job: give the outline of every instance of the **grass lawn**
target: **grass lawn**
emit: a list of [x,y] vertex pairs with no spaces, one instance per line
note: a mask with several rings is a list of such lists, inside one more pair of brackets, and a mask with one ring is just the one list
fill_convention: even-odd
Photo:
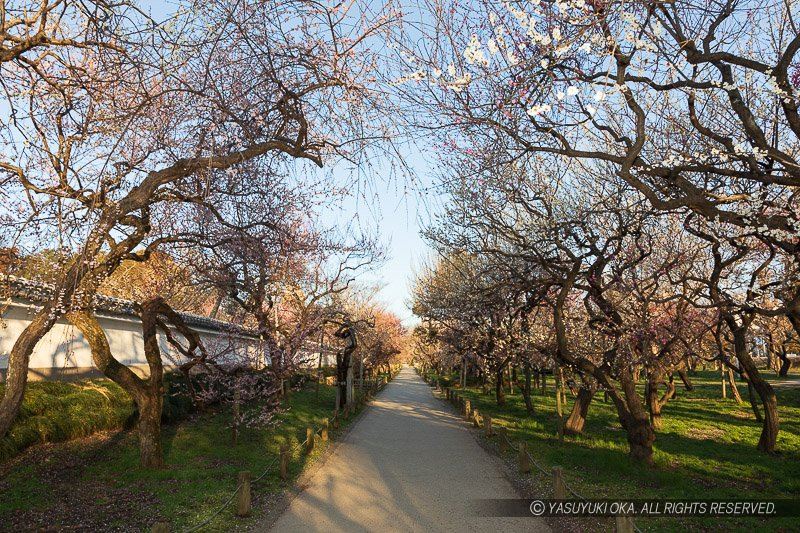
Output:
[[[102,430],[120,429],[129,421],[134,412],[134,404],[130,397],[117,385],[109,380],[99,379],[76,382],[32,382],[28,383],[19,414],[7,436],[0,438],[0,462],[9,459],[31,445],[49,442],[58,442],[87,436]],[[4,385],[0,384],[0,395],[4,394]]]
[[[483,394],[479,388],[469,387],[463,393],[480,412],[492,416],[493,424],[506,426],[513,441],[526,440],[532,456],[546,468],[558,465],[563,467],[567,483],[585,497],[634,498],[715,498],[719,499],[774,498],[800,499],[800,388],[776,388],[779,403],[780,429],[777,455],[765,455],[755,449],[761,430],[747,402],[746,385],[738,385],[745,403],[739,405],[732,399],[722,400],[718,373],[708,371],[692,376],[695,391],[687,392],[678,381],[678,397],[669,402],[662,411],[663,423],[655,444],[655,468],[644,468],[634,464],[627,458],[627,441],[612,404],[603,402],[603,393],[597,394],[590,407],[584,434],[561,442],[557,438],[556,404],[552,378],[548,378],[548,388],[545,394],[538,392],[533,396],[535,414],[527,416],[523,398],[518,390],[507,396],[507,406],[497,407],[493,393]],[[636,519],[641,530],[674,531],[691,529],[710,530],[800,531],[800,517],[779,519],[661,518]],[[569,394],[566,416],[573,400]]]
[[[77,441],[39,450],[35,448],[17,459],[0,480],[0,523],[26,528],[46,525],[51,527],[82,526],[94,530],[143,531],[157,521],[168,521],[173,532],[201,523],[212,515],[235,490],[237,473],[248,469],[255,478],[276,460],[281,443],[293,445],[305,440],[306,426],[320,427],[323,419],[331,417],[335,394],[334,387],[321,386],[317,396],[315,384],[309,384],[292,394],[287,409],[277,416],[277,423],[267,428],[240,430],[239,445],[232,446],[229,413],[217,412],[195,415],[181,423],[165,427],[163,436],[167,468],[160,471],[146,471],[139,468],[136,435],[132,431],[85,441]],[[278,477],[278,468],[276,463],[271,472],[253,486],[254,515],[247,519],[236,518],[230,505],[202,531],[229,530],[234,524],[249,525],[262,518],[270,502],[285,486]],[[295,448],[290,466],[292,479],[311,461],[321,453],[320,445],[310,456]]]

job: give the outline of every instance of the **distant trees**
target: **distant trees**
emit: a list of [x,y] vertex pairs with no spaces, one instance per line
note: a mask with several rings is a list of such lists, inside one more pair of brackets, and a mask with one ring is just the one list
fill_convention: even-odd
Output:
[[[564,425],[567,433],[581,432],[591,399],[598,388],[611,397],[627,435],[632,457],[651,463],[652,446],[661,423],[662,408],[676,393],[674,376],[682,372],[690,358],[702,357],[736,369],[754,391],[765,414],[759,449],[773,451],[778,423],[774,393],[753,362],[748,324],[756,317],[783,316],[785,309],[769,291],[781,283],[783,273],[773,248],[744,246],[743,241],[721,241],[697,228],[698,219],[682,210],[666,213],[651,208],[645,198],[619,179],[583,172],[540,158],[507,166],[495,165],[487,157],[457,155],[446,188],[452,200],[428,236],[442,257],[433,270],[419,277],[414,310],[426,321],[436,322],[438,342],[450,343],[442,328],[452,324],[485,325],[486,336],[473,349],[495,375],[498,403],[502,403],[502,367],[512,361],[525,367],[538,364],[553,370],[558,381],[562,370],[570,373],[578,384],[576,402]],[[713,344],[714,335],[721,332],[726,339],[720,349],[710,354],[700,346]],[[645,386],[643,396],[636,387],[643,377]],[[449,343],[454,351],[465,353],[460,345]]]
[[[800,38],[794,28],[795,6],[755,1],[693,5],[679,2],[589,3],[458,2],[434,0],[425,4],[430,21],[397,43],[397,96],[408,105],[410,122],[436,134],[445,171],[444,190],[452,197],[432,239],[443,256],[465,253],[489,262],[492,272],[502,272],[505,287],[532,296],[540,289],[539,306],[552,312],[543,329],[554,333],[553,361],[605,390],[615,403],[634,457],[649,462],[661,409],[674,392],[672,374],[681,372],[687,361],[702,357],[739,373],[765,416],[758,449],[773,452],[779,425],[774,393],[753,362],[751,323],[790,324],[795,328],[800,284],[800,242],[797,105],[796,59]],[[635,388],[642,372],[648,389],[642,398]],[[576,344],[591,331],[589,346]]]

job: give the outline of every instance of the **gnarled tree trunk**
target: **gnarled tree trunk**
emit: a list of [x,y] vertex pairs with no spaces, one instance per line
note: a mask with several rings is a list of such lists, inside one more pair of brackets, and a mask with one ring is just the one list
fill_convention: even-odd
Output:
[[792,363],[788,356],[785,346],[783,346],[777,351],[778,358],[780,361],[780,366],[777,374],[781,377],[787,377],[790,370],[792,366]]
[[31,355],[36,345],[50,330],[57,320],[51,306],[46,306],[37,313],[32,321],[22,332],[15,342],[9,354],[7,373],[3,397],[0,401],[0,437],[5,436],[16,418],[22,403],[27,382],[28,367]]
[[694,388],[692,383],[686,370],[681,369],[677,371],[677,372],[683,384],[686,391],[692,391]]
[[634,379],[630,369],[623,369],[620,373],[619,380],[623,393],[625,410],[620,413],[620,418],[627,433],[627,438],[629,445],[631,458],[652,465],[653,445],[655,438],[655,433],[649,419],[648,413],[636,390]]
[[760,398],[764,412],[762,431],[757,447],[761,451],[770,453],[775,451],[776,442],[779,429],[779,421],[776,396],[772,387],[767,381],[762,378],[754,362],[747,349],[746,342],[746,334],[748,323],[741,325],[737,324],[733,317],[729,316],[724,318],[733,335],[734,343],[734,352],[748,380]]
[[596,390],[591,389],[585,385],[581,385],[579,389],[571,411],[564,425],[564,433],[568,435],[574,435],[582,433],[585,424],[589,406]]

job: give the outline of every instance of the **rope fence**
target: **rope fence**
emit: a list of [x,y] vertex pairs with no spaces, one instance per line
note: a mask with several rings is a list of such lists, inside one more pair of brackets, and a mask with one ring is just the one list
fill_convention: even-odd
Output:
[[[567,494],[576,499],[584,501],[588,499],[579,493],[566,483],[561,467],[554,467],[549,470],[542,466],[529,452],[525,440],[516,446],[509,438],[505,427],[493,428],[491,416],[486,415],[481,417],[477,409],[472,409],[471,400],[460,395],[449,387],[441,387],[438,379],[433,379],[423,375],[423,379],[431,386],[436,388],[447,401],[457,408],[466,421],[470,422],[477,428],[483,428],[487,437],[498,435],[499,450],[501,456],[509,450],[518,455],[520,471],[524,473],[530,473],[532,464],[542,475],[551,478],[554,486],[554,492],[553,499],[567,499]],[[615,516],[615,531],[619,533],[642,533],[630,516]]]
[[[284,481],[288,478],[287,468],[290,454],[294,455],[298,449],[304,449],[308,455],[313,450],[318,434],[324,443],[328,440],[328,432],[331,425],[338,428],[338,421],[342,418],[349,419],[350,411],[349,405],[341,412],[335,409],[333,417],[326,419],[322,426],[318,428],[308,427],[305,440],[296,443],[290,447],[281,447],[280,454],[271,461],[259,476],[251,480],[249,471],[241,471],[238,475],[236,488],[226,500],[207,518],[200,523],[184,529],[182,533],[190,533],[198,531],[207,526],[236,501],[234,512],[239,517],[249,516],[251,508],[251,491],[252,485],[262,480],[281,462],[280,475]],[[394,376],[393,373],[387,380],[386,376],[380,380],[374,380],[365,391],[360,391],[360,396],[356,403],[362,405],[371,400],[373,396],[382,390]],[[170,529],[169,523],[159,522],[152,527],[151,533],[168,533]]]

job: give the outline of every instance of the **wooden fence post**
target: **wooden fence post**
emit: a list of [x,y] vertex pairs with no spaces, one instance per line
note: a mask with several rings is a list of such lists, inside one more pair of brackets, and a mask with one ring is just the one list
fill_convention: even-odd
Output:
[[480,428],[480,415],[478,409],[474,409],[476,410],[473,410],[472,418],[473,424],[475,428]]
[[249,515],[251,511],[251,475],[249,471],[243,471],[238,473],[238,488],[236,500],[236,514],[240,517],[245,517]]
[[483,420],[484,418],[484,423],[485,435],[490,438],[493,434],[492,424],[492,420],[490,415],[484,415]]
[[527,444],[524,440],[519,443],[519,453],[518,455],[519,469],[521,473],[529,473],[531,470],[530,461],[527,452]]
[[329,418],[328,420],[327,418],[323,420],[323,424],[321,432],[321,438],[323,442],[327,442],[329,439],[328,433],[329,423]]
[[723,363],[719,363],[720,370],[720,374],[722,393],[722,397],[723,399],[727,399],[726,387],[726,379],[724,367]]
[[469,399],[466,399],[464,403],[464,409],[463,413],[465,420],[469,421],[471,413],[471,403]]
[[563,416],[562,401],[562,397],[560,388],[560,384],[556,380],[555,394],[556,392],[556,413],[559,418]]
[[499,452],[501,456],[508,451],[507,430],[505,427],[501,426],[497,428],[497,433],[499,437],[498,444],[499,442]]
[[289,453],[289,448],[288,444],[280,444],[280,478],[284,481],[288,479]]
[[306,431],[307,436],[306,443],[306,453],[310,453],[313,451],[314,447],[315,434],[313,428],[307,426],[307,433]]
[[563,477],[563,471],[561,467],[553,467],[552,471],[553,473],[553,479],[554,493],[553,498],[558,500],[561,499],[566,499],[566,488]]
[[617,533],[634,533],[635,529],[634,526],[633,517],[629,516],[615,516],[615,526],[614,531]]

